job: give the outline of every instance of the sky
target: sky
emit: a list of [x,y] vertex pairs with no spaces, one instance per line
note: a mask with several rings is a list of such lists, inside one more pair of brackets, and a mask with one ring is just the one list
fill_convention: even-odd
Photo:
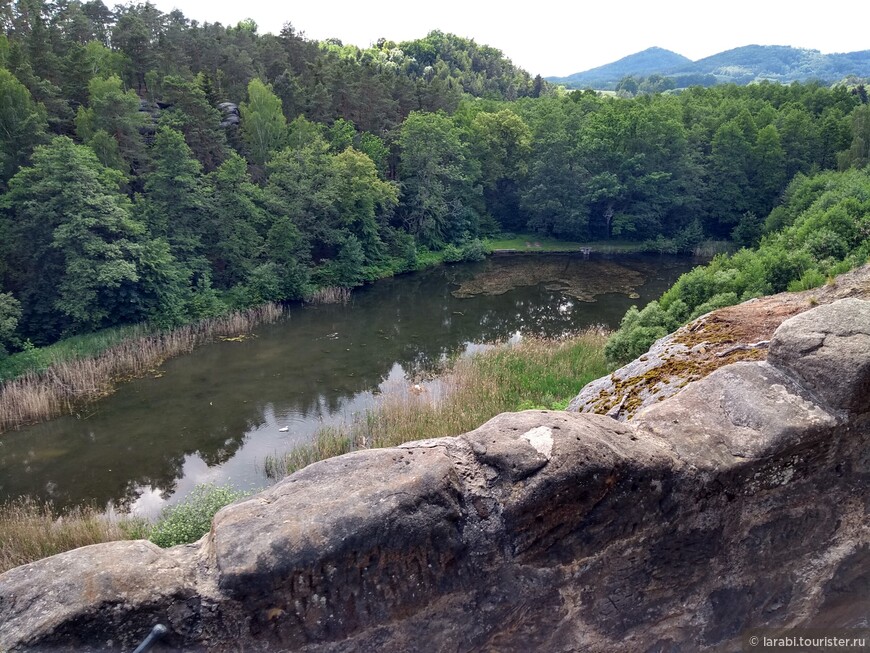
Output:
[[366,2],[346,0],[289,0],[150,0],[164,12],[179,8],[189,19],[233,25],[245,18],[254,18],[261,33],[278,33],[286,21],[312,39],[334,38],[365,48],[382,37],[398,42],[422,37],[434,29],[449,32],[501,49],[513,62],[534,75],[562,76],[596,67],[653,46],[671,50],[695,60],[743,45],[788,45],[819,50],[825,53],[870,49],[869,11],[862,18],[855,13],[861,2],[830,0],[822,5],[779,0],[732,0],[712,3],[701,0],[598,0],[591,2],[564,0],[488,1],[470,0],[437,0],[430,2]]

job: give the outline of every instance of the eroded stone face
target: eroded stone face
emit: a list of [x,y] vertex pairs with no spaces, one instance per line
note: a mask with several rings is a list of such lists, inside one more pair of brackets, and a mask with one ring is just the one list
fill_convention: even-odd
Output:
[[0,577],[0,650],[130,650],[158,620],[171,629],[163,650],[348,652],[353,651],[727,651],[739,649],[741,634],[754,627],[856,627],[866,625],[870,538],[866,499],[870,421],[862,409],[869,351],[855,344],[866,334],[865,305],[847,301],[810,312],[777,330],[769,362],[746,362],[724,366],[623,423],[604,416],[542,411],[502,414],[468,434],[355,453],[311,465],[263,493],[218,512],[210,535],[194,545],[162,551],[141,541],[87,547],[9,571]]
[[461,509],[461,487],[444,443],[440,446],[362,451],[314,464],[253,498],[224,509],[215,518],[210,544],[216,561],[216,577],[219,588],[257,618],[257,629],[270,639],[299,645],[311,640],[338,639],[358,630],[391,620],[397,613],[421,608],[428,600],[427,588],[451,581],[451,572],[462,564]]
[[813,401],[812,395],[786,375],[765,362],[757,363],[738,363],[719,369],[703,380],[687,387],[679,394],[679,401],[665,401],[642,411],[634,420],[642,433],[652,433],[670,442],[680,457],[689,457],[712,469],[766,457],[785,448],[800,444],[803,440],[834,429],[840,424],[839,420]]
[[841,300],[789,319],[778,328],[770,344],[769,362],[796,376],[803,385],[834,409],[860,413],[870,412],[870,302],[851,298]]
[[198,617],[188,620],[192,607],[198,610],[199,600],[194,582],[195,570],[187,547],[179,547],[166,551],[147,541],[130,541],[88,546],[13,569],[0,576],[0,651],[17,647],[24,650],[73,651],[95,646],[107,650],[133,650],[158,619],[172,627],[176,633],[189,636],[197,630]]

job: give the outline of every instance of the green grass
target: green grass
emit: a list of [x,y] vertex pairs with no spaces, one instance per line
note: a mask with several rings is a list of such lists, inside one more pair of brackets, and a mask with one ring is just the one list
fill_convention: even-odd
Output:
[[211,484],[197,485],[185,500],[176,505],[166,508],[151,529],[149,536],[150,541],[164,548],[182,544],[193,543],[209,532],[214,516],[219,509],[248,495],[249,493]]
[[517,234],[512,238],[502,238],[498,237],[486,239],[485,243],[490,250],[517,250],[527,252],[576,252],[586,248],[591,248],[594,252],[615,253],[631,253],[643,251],[645,246],[642,242],[617,240],[606,240],[590,242],[568,241],[545,237],[535,234]]
[[558,340],[526,339],[517,344],[500,346],[456,361],[423,392],[416,394],[404,388],[383,394],[375,407],[356,417],[349,424],[321,429],[311,443],[297,447],[282,455],[267,457],[265,464],[266,473],[272,478],[280,478],[312,463],[356,449],[387,447],[409,441],[461,434],[473,430],[499,413],[534,408],[562,410],[584,385],[608,372],[604,354],[605,332],[591,330],[575,336]]

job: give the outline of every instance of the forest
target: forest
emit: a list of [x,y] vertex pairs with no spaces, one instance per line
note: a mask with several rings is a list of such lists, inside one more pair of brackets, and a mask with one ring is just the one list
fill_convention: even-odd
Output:
[[[233,26],[187,20],[178,10],[165,15],[149,3],[106,7],[101,0],[20,0],[0,7],[0,356],[104,328],[146,322],[165,328],[267,302],[303,298],[317,288],[346,287],[417,268],[429,261],[475,259],[484,256],[487,235],[522,232],[586,241],[619,239],[641,242],[658,251],[689,251],[706,239],[731,239],[739,246],[801,251],[777,265],[794,268],[775,283],[762,276],[742,284],[723,262],[711,274],[717,279],[692,307],[664,300],[645,337],[671,319],[686,318],[698,305],[821,281],[867,242],[868,174],[856,172],[870,161],[870,108],[864,88],[814,83],[731,85],[613,99],[590,91],[566,92],[515,67],[499,50],[435,30],[422,39],[399,43],[382,39],[368,49],[306,39],[288,23],[278,35],[262,34],[250,19]],[[802,211],[831,212],[841,216],[810,224]]]

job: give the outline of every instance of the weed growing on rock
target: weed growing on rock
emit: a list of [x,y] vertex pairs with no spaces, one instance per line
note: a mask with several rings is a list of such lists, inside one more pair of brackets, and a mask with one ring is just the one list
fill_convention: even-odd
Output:
[[167,547],[194,542],[210,531],[213,517],[219,509],[248,495],[249,493],[222,486],[205,484],[197,486],[183,502],[165,509],[151,531],[149,539],[158,546]]

